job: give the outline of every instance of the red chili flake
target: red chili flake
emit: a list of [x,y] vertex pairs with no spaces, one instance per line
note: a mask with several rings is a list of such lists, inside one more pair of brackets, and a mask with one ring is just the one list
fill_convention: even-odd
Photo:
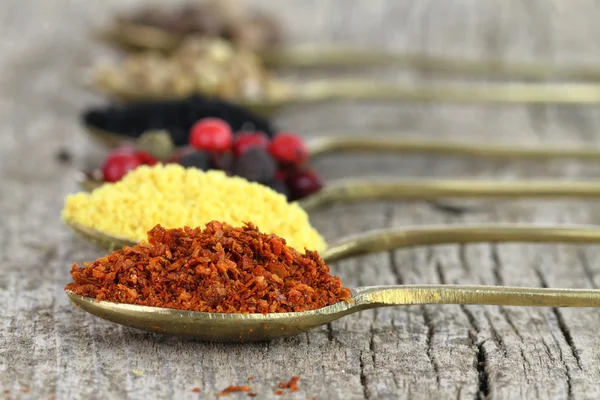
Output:
[[[64,288],[79,295],[112,302],[206,312],[233,313],[257,313],[300,312],[324,307],[350,298],[351,291],[344,287],[338,277],[330,275],[330,270],[316,251],[307,250],[303,254],[285,244],[285,240],[273,235],[262,234],[251,222],[242,227],[235,228],[225,223],[211,221],[204,229],[188,227],[168,230],[158,225],[148,232],[148,240],[131,247],[125,247],[82,267],[74,263],[71,270],[73,281]],[[279,242],[283,247],[278,256],[273,249],[279,250]]]
[[257,395],[257,393],[251,392],[247,394],[249,395],[247,396],[252,397],[256,397]]
[[299,376],[293,376],[290,380],[289,382],[280,382],[278,385],[279,388],[284,389],[288,389],[292,392],[298,391],[299,389],[297,384],[299,380]]
[[240,392],[251,392],[251,388],[250,387],[245,385],[237,386],[232,385],[228,387],[219,393],[219,396],[225,396],[231,393]]
[[196,392],[196,393],[200,392],[200,388],[198,387],[196,387],[192,389],[192,392]]
[[282,395],[284,392],[282,390],[278,389],[273,392],[277,395]]
[[26,393],[27,393],[31,390],[27,387],[25,387],[24,389],[23,387],[23,392]]
[[298,391],[299,389],[297,384],[299,380],[299,377],[297,376],[293,376],[289,382],[287,384],[287,388],[288,388],[293,392]]
[[3,392],[6,394],[9,394],[10,392],[10,390],[9,389],[5,389]]
[[253,381],[254,380],[254,376],[250,376],[249,378],[248,376],[248,381]]

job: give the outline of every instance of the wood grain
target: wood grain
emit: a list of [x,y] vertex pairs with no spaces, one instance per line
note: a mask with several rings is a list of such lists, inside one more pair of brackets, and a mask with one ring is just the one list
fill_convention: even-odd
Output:
[[[300,391],[282,398],[393,399],[397,398],[592,399],[600,398],[600,314],[594,309],[553,309],[465,306],[388,308],[353,315],[302,336],[253,345],[212,344],[148,334],[100,321],[71,306],[63,292],[72,262],[93,259],[103,253],[72,236],[58,220],[64,195],[76,191],[76,170],[102,153],[77,124],[81,108],[104,101],[77,85],[83,70],[99,57],[114,57],[113,51],[90,41],[87,27],[104,22],[115,9],[131,7],[143,1],[48,0],[43,2],[5,0],[0,10],[0,248],[0,393],[3,397],[31,399],[216,398],[218,392],[231,384],[246,384],[249,376],[256,377],[249,385],[264,399],[274,399],[277,382],[300,375]],[[593,1],[435,0],[419,2],[383,0],[296,0],[284,2],[252,1],[280,16],[289,29],[289,41],[351,44],[473,59],[491,57],[509,60],[542,60],[593,65],[600,61],[599,3]],[[373,129],[396,129],[398,133],[450,139],[465,136],[527,144],[560,141],[597,146],[600,114],[595,106],[464,106],[432,103],[381,105],[344,102],[284,110],[276,122],[281,126],[308,134]],[[599,250],[594,246],[506,244],[504,245],[445,246],[403,250],[338,263],[332,267],[348,285],[423,283],[497,284],[560,287],[597,287],[600,283]],[[594,202],[560,201],[450,201],[458,210],[435,203],[373,203],[335,206],[312,214],[313,222],[328,240],[373,228],[419,224],[490,222],[557,223],[600,223],[600,213]],[[329,179],[347,176],[475,177],[500,179],[546,177],[569,179],[598,176],[598,166],[564,162],[557,163],[493,162],[417,156],[386,157],[334,155],[318,161],[317,168]],[[397,82],[417,82],[427,79],[451,79],[415,71],[360,72]],[[63,147],[74,155],[72,163],[60,164],[54,154]]]

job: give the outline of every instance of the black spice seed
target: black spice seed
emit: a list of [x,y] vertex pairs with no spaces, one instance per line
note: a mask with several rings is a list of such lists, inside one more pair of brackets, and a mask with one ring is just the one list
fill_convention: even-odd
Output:
[[278,167],[277,163],[267,150],[259,147],[252,147],[245,152],[238,158],[234,161],[232,171],[234,174],[253,182],[268,182],[274,179]]
[[129,103],[124,105],[113,105],[108,107],[89,109],[82,114],[82,122],[87,125],[131,138],[139,137],[146,130],[166,130],[172,135],[175,146],[183,146],[187,144],[189,132],[192,125],[199,120],[208,117],[220,118],[229,123],[234,132],[251,129],[265,132],[269,137],[273,137],[276,131],[269,121],[248,111],[241,107],[221,100],[202,97],[196,95],[183,100]]
[[196,151],[181,155],[178,163],[185,167],[193,167],[205,171],[210,169],[211,165],[211,157],[209,153],[201,151]]
[[267,182],[263,182],[264,185],[269,187],[276,191],[276,192],[280,193],[284,195],[289,199],[287,200],[291,200],[291,192],[289,188],[283,180],[276,179]]
[[71,162],[73,157],[72,156],[71,152],[65,148],[61,148],[56,152],[55,156],[57,161],[63,164],[67,164]]
[[231,172],[233,165],[233,154],[229,151],[225,151],[227,152],[213,154],[211,158],[211,168],[219,170],[222,170],[226,172]]

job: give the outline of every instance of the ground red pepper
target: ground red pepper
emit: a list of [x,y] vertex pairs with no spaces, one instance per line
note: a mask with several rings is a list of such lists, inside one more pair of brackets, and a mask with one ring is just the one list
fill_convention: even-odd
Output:
[[245,385],[237,386],[231,385],[219,393],[219,396],[225,396],[231,393],[240,392],[251,392],[251,388],[250,387]]
[[192,391],[197,393],[200,392],[201,389],[198,387],[196,387],[192,389]]
[[284,392],[282,390],[278,389],[273,392],[277,395],[282,395]]
[[148,240],[131,247],[125,247],[82,267],[73,263],[71,274],[74,281],[64,288],[80,295],[113,302],[207,312],[246,313],[299,312],[315,309],[346,300],[351,296],[350,290],[344,287],[338,277],[330,275],[330,270],[316,251],[306,250],[304,254],[288,246],[283,238],[262,233],[252,223],[236,228],[213,220],[204,229],[188,227],[168,230],[158,225],[148,232]]

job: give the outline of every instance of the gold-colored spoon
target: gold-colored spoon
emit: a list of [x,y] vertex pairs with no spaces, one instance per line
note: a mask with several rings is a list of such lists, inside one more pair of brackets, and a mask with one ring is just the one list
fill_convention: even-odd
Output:
[[[325,136],[307,138],[305,142],[311,158],[334,152],[380,152],[403,153],[424,153],[451,156],[465,156],[482,158],[521,159],[574,159],[582,161],[600,161],[600,150],[588,147],[567,147],[557,144],[553,146],[542,145],[534,147],[530,145],[517,147],[504,144],[487,144],[482,142],[480,138],[464,139],[460,142],[417,138],[403,137],[391,133],[386,135],[381,132],[371,132],[361,135],[346,136],[342,133]],[[136,138],[126,136],[87,125],[85,127],[90,136],[106,146],[113,148],[123,144],[135,142]]]
[[[347,67],[398,66],[420,70],[435,71],[458,74],[492,76],[517,78],[538,79],[550,77],[576,78],[594,80],[600,79],[600,71],[594,67],[571,65],[562,66],[549,63],[531,62],[512,62],[489,60],[463,60],[417,54],[400,54],[379,50],[351,48],[341,46],[327,47],[320,45],[299,45],[275,46],[259,50],[257,54],[266,65],[272,67]],[[122,47],[171,53],[185,40],[185,36],[168,32],[162,29],[146,25],[131,23],[119,23],[112,27],[94,32],[95,37]]]
[[[225,342],[242,342],[261,341],[298,334],[358,311],[385,306],[426,304],[464,304],[565,307],[600,307],[600,290],[550,289],[491,286],[460,286],[444,285],[420,286],[385,286],[356,288],[349,300],[319,309],[305,312],[261,314],[230,314],[183,311],[171,309],[99,301],[67,292],[71,300],[87,312],[112,322],[147,331],[167,334],[191,336],[202,340]],[[436,244],[490,242],[537,242],[600,243],[600,229],[592,227],[553,227],[513,225],[481,225],[483,226],[439,227],[419,227],[410,229],[375,231],[348,239],[341,244],[330,248],[324,255],[328,263],[352,256],[403,247]]]
[[457,74],[469,76],[486,76],[511,78],[515,79],[574,78],[585,80],[600,80],[600,72],[595,66],[573,65],[560,65],[544,62],[510,62],[499,60],[469,60],[419,54],[403,54],[363,48],[363,49],[340,46],[325,47],[320,45],[308,44],[291,46],[276,46],[260,50],[257,54],[266,65],[272,67],[347,67],[398,66],[416,70]]
[[[364,179],[341,179],[327,182],[322,189],[298,201],[299,205],[306,211],[311,211],[328,206],[333,204],[372,200],[436,200],[442,198],[583,198],[600,198],[600,181],[581,181],[537,180],[511,181],[453,179],[441,180],[423,179],[419,178],[399,180]],[[86,191],[91,191],[103,185],[101,170],[95,170],[90,173],[81,173],[78,179],[80,187]]]
[[336,320],[349,314],[378,307],[430,304],[461,304],[560,307],[600,307],[600,290],[566,289],[552,289],[492,286],[419,285],[389,286],[360,287],[352,290],[353,296],[348,300],[315,310],[302,312],[260,314],[233,314],[183,311],[172,309],[98,301],[94,299],[67,292],[70,300],[85,311],[103,319],[119,324],[146,331],[171,335],[180,335],[192,337],[205,341],[224,342],[255,342],[296,335]]
[[[326,262],[333,262],[349,257],[398,248],[417,246],[427,244],[459,243],[498,242],[548,242],[562,241],[571,242],[600,242],[600,230],[594,229],[558,228],[508,224],[496,224],[492,225],[447,227],[416,227],[376,230],[346,237],[328,245],[328,249],[321,255]],[[132,239],[108,234],[70,220],[63,220],[63,223],[81,238],[101,248],[111,251],[127,246],[133,246],[138,242]]]
[[[267,91],[263,97],[241,97],[225,99],[262,115],[271,115],[283,107],[291,105],[339,100],[354,100],[396,102],[421,101],[437,101],[455,103],[537,104],[600,104],[600,84],[564,83],[502,83],[468,84],[426,83],[402,86],[379,81],[357,80],[325,80],[302,83],[284,82],[273,82],[273,90]],[[183,93],[179,96],[117,86],[113,86],[106,81],[93,86],[98,90],[123,101],[156,100],[165,100],[187,97],[193,93]]]

